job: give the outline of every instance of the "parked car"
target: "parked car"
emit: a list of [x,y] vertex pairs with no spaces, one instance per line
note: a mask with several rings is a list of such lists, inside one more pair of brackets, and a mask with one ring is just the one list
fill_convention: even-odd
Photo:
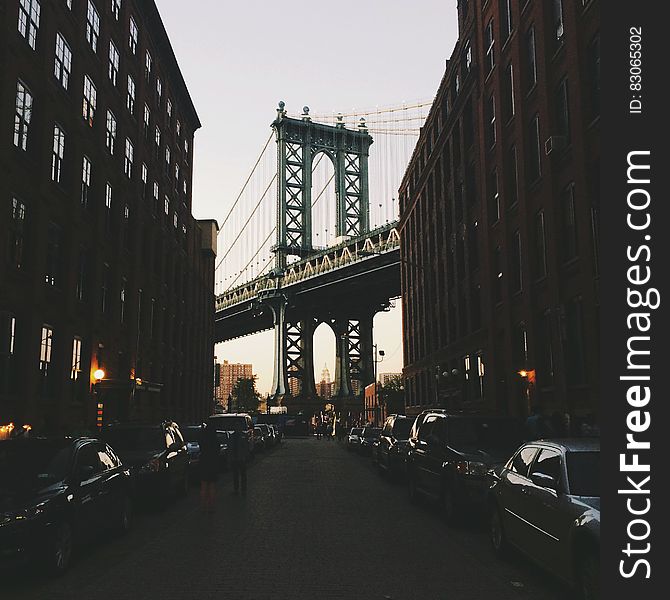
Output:
[[406,463],[410,431],[415,419],[402,415],[394,415],[388,416],[382,429],[375,457],[376,463],[381,471],[387,473],[392,476],[404,475],[406,470]]
[[230,449],[231,437],[232,433],[227,431],[216,431],[216,435],[220,445],[219,460],[219,464],[222,471],[227,469],[228,467],[229,447]]
[[485,510],[488,493],[488,470],[504,462],[523,440],[523,427],[520,421],[512,417],[488,416],[473,414],[456,414],[441,410],[429,410],[420,414],[413,425],[410,434],[407,461],[407,479],[410,499],[415,500],[420,493],[428,496],[442,503],[446,521],[453,524],[467,505]]
[[495,470],[489,496],[490,520],[490,537],[494,550],[502,555],[508,545],[512,545],[553,574],[575,586],[585,600],[594,600],[599,596],[600,516],[600,445],[597,439],[584,438],[529,442],[520,447],[505,465]]
[[273,424],[269,424],[269,427],[273,433],[273,436],[276,444],[280,444],[282,440],[282,436],[278,428],[278,427]]
[[347,438],[346,446],[348,450],[358,449],[360,442],[360,437],[362,433],[363,429],[362,427],[353,427],[350,431]]
[[379,439],[381,432],[381,428],[375,427],[365,426],[362,431],[360,437],[359,451],[364,454],[368,454],[368,455],[372,453],[373,445]]
[[189,455],[185,441],[177,424],[169,421],[146,424],[126,423],[110,424],[103,428],[102,436],[112,447],[125,465],[129,466],[133,477],[135,490],[139,497],[153,499],[164,505],[174,491],[180,495],[186,495],[189,488]]
[[249,453],[252,457],[256,446],[254,439],[254,426],[251,416],[245,413],[225,413],[221,414],[213,414],[208,419],[214,421],[215,425],[217,431],[241,431],[246,438],[249,446]]
[[57,574],[65,571],[71,563],[74,547],[94,534],[111,527],[120,532],[128,531],[132,522],[132,511],[130,473],[112,449],[101,440],[90,438],[20,438],[0,441],[0,562],[1,566],[10,566],[27,559],[39,560],[51,573]]
[[255,451],[261,451],[268,447],[269,447],[269,443],[265,436],[265,432],[258,426],[254,426],[253,432],[255,448]]
[[180,430],[186,442],[186,446],[188,455],[188,460],[189,478],[193,481],[199,480],[200,443],[199,444],[202,427],[201,425],[187,425],[181,427]]

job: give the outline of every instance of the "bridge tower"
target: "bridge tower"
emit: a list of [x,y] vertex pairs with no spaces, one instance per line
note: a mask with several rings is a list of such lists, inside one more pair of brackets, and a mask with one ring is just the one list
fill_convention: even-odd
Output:
[[[289,256],[304,258],[312,254],[312,171],[315,157],[324,152],[333,163],[336,198],[336,240],[367,234],[370,229],[368,167],[369,148],[373,141],[362,118],[356,130],[346,129],[341,121],[333,126],[312,122],[308,107],[304,107],[301,118],[288,118],[284,102],[279,102],[277,117],[271,125],[275,132],[277,147],[277,213],[276,243],[272,249],[276,258],[272,275],[279,281],[287,266]],[[278,284],[275,289],[266,291],[262,300],[272,311],[275,334],[275,358],[273,387],[271,394],[275,403],[286,405],[291,410],[318,411],[313,368],[313,334],[318,323],[326,321],[331,325],[336,338],[335,403],[341,410],[351,409],[361,397],[364,388],[372,379],[372,316],[347,315],[347,307],[343,306],[340,314],[319,315],[317,309],[311,314],[304,314],[288,322],[286,309],[290,299]],[[299,380],[298,392],[294,397],[290,394],[289,377]],[[352,380],[359,382],[357,399],[354,394]]]

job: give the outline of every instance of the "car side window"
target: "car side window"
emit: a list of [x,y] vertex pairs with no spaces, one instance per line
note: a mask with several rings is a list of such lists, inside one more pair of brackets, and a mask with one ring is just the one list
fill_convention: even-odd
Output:
[[169,448],[176,440],[175,441],[174,435],[170,427],[166,427],[164,431],[165,435],[165,437],[166,447]]
[[540,452],[531,470],[531,477],[534,475],[547,476],[552,477],[560,486],[562,466],[561,455],[558,451],[551,449],[543,448]]
[[107,449],[104,445],[100,445],[97,449],[98,457],[103,471],[112,469],[117,466],[113,457],[109,453],[108,455]]
[[438,417],[432,416],[428,416],[424,421],[419,428],[418,435],[418,439],[422,441],[428,441],[428,437],[432,434],[436,422]]
[[392,433],[393,421],[392,419],[388,419],[385,423],[383,430],[382,435],[386,436],[390,436]]
[[179,428],[175,426],[171,429],[173,429],[173,434],[175,438],[175,442],[176,441],[181,445],[185,444],[184,443],[184,439]]
[[532,462],[532,461],[536,454],[538,449],[537,447],[528,446],[521,449],[513,458],[511,462],[510,469],[515,472],[525,477],[528,477],[528,471]]
[[97,450],[92,442],[81,447],[77,454],[76,461],[76,472],[79,476],[85,474],[87,479],[100,472],[102,469]]
[[105,444],[105,451],[107,455],[109,455],[114,463],[115,467],[118,467],[122,465],[122,461],[120,459],[109,445]]

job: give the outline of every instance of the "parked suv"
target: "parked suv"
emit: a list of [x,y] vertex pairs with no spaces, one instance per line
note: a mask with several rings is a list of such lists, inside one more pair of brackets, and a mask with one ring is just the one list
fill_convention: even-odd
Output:
[[405,473],[406,467],[406,461],[410,431],[413,425],[414,419],[403,415],[394,415],[389,415],[384,424],[379,441],[375,458],[380,471],[385,472],[392,476],[397,476]]
[[114,450],[126,466],[130,467],[136,491],[140,496],[148,496],[162,504],[176,491],[180,495],[186,495],[189,488],[189,458],[186,444],[177,424],[169,420],[158,423],[141,424],[131,423],[110,424],[103,428],[102,437]]
[[420,492],[441,502],[447,522],[454,522],[466,506],[471,504],[485,509],[488,489],[488,473],[491,468],[505,462],[523,440],[523,424],[513,417],[487,416],[476,414],[454,414],[440,409],[421,412],[410,431],[407,467],[408,488],[410,499],[415,500]]
[[254,425],[251,416],[245,413],[226,413],[222,414],[215,414],[210,416],[209,420],[214,422],[217,431],[241,431],[247,439],[249,450],[249,454],[252,455],[256,444],[254,438]]

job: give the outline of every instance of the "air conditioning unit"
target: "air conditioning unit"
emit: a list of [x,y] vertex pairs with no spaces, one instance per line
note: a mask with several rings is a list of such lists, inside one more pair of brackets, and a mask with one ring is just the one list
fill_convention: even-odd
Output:
[[567,138],[564,136],[550,136],[545,142],[545,151],[546,155],[550,155],[553,152],[558,152],[566,148],[567,144]]

